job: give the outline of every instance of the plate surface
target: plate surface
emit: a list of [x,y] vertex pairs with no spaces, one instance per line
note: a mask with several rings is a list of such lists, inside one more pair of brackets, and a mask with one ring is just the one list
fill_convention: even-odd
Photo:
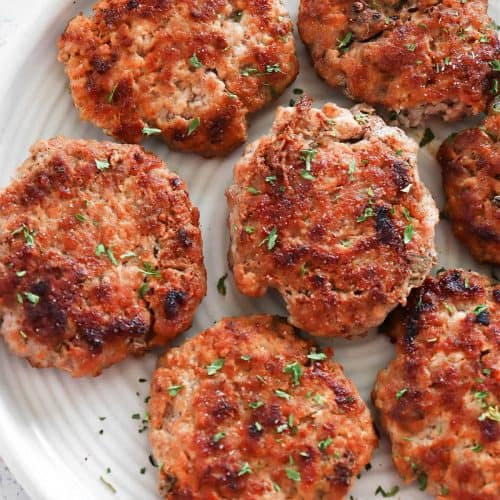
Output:
[[[36,370],[9,353],[4,343],[0,342],[0,434],[1,452],[16,476],[34,500],[143,499],[156,497],[156,470],[148,461],[149,449],[146,432],[139,433],[141,422],[130,417],[136,413],[143,414],[151,376],[158,353],[152,353],[139,360],[128,360],[106,371],[96,379],[75,380],[52,369]],[[72,16],[90,9],[91,1],[52,0],[41,16],[10,45],[12,52],[2,63],[3,70],[0,85],[0,186],[5,186],[13,176],[16,168],[27,156],[29,146],[37,140],[61,134],[71,137],[105,139],[104,135],[92,125],[80,121],[71,99],[62,65],[57,62],[56,39]],[[224,316],[268,312],[286,313],[276,294],[257,300],[244,297],[236,291],[230,274],[227,281],[228,296],[218,294],[216,288],[217,279],[227,271],[228,232],[226,226],[227,212],[223,190],[231,183],[233,167],[243,151],[242,147],[224,160],[205,160],[195,156],[170,152],[160,141],[150,139],[143,145],[166,160],[171,170],[178,172],[188,183],[192,200],[200,209],[204,243],[205,261],[208,272],[208,294],[198,311],[192,329],[181,338],[194,335]],[[371,407],[369,396],[376,373],[393,358],[393,349],[387,339],[373,332],[364,338],[351,341],[337,340],[330,343],[335,349],[335,355]],[[395,498],[414,499],[430,498],[415,487],[404,487],[391,463],[388,442],[384,437],[372,459],[372,470],[363,473],[351,493],[355,499],[373,499],[378,484],[388,490],[396,484],[402,488]],[[321,82],[316,75],[303,46],[297,36],[297,47],[302,70],[297,80],[277,103],[285,105],[291,99],[293,87],[302,88],[313,97],[316,107],[330,101],[345,106],[352,105],[347,99]],[[443,205],[440,170],[433,157],[441,141],[451,132],[472,124],[473,119],[452,127],[437,122],[429,124],[438,138],[419,153],[419,168],[423,180],[431,190],[439,206]],[[437,230],[438,266],[459,266],[490,274],[491,268],[477,265],[453,236],[447,221],[442,221]],[[251,118],[250,141],[269,131],[274,115],[274,105]],[[493,0],[489,13],[500,22],[500,4]],[[295,22],[297,15],[298,1],[285,1]],[[100,475],[117,489],[115,493],[100,479]],[[412,131],[418,141],[422,131]]]

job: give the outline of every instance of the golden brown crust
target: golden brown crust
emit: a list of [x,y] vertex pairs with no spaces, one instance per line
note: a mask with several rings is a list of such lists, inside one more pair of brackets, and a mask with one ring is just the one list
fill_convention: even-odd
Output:
[[500,497],[500,359],[499,354],[500,332],[500,285],[491,285],[489,280],[477,274],[460,270],[450,270],[428,279],[421,288],[413,291],[405,308],[400,308],[392,315],[386,326],[388,331],[397,341],[397,355],[390,365],[379,373],[373,392],[373,401],[380,413],[382,425],[387,431],[392,442],[393,460],[400,474],[409,482],[418,479],[421,486],[427,484],[428,491],[441,499],[494,500]]
[[315,334],[347,337],[365,333],[370,327],[377,326],[396,305],[404,302],[411,288],[420,285],[432,266],[434,258],[434,227],[437,222],[437,210],[430,194],[420,181],[416,167],[416,145],[401,130],[386,126],[371,108],[357,107],[350,111],[328,103],[322,110],[310,109],[310,100],[304,99],[294,108],[279,108],[271,134],[249,146],[235,169],[234,183],[227,191],[231,245],[229,257],[236,284],[242,293],[252,296],[262,296],[270,286],[279,290],[287,305],[291,324]]
[[491,64],[493,60],[500,59],[500,43],[492,19],[487,16],[487,0],[421,0],[397,2],[390,0],[301,0],[298,23],[301,37],[310,50],[316,70],[331,85],[344,87],[348,97],[374,105],[382,105],[398,114],[402,124],[413,126],[419,125],[429,116],[440,115],[447,121],[459,120],[465,116],[483,112],[492,96],[494,74]]
[[[352,383],[346,379],[340,366],[323,354],[324,359],[314,361],[308,358],[309,352],[320,353],[309,344],[295,336],[293,329],[281,318],[270,316],[251,316],[238,318],[226,318],[182,346],[167,352],[161,360],[153,378],[150,405],[150,439],[157,462],[162,464],[160,471],[160,492],[165,499],[197,498],[283,499],[343,498],[358,474],[368,461],[377,442],[368,410]],[[221,369],[210,375],[207,368],[217,360]],[[295,366],[295,376],[290,366]]]
[[191,205],[184,182],[176,175],[169,173],[161,159],[136,146],[58,138],[38,142],[31,149],[32,156],[18,169],[18,177],[0,195],[0,333],[14,352],[38,367],[56,366],[76,376],[97,375],[106,367],[123,359],[129,354],[140,354],[150,347],[163,344],[190,326],[194,312],[206,290],[198,210]]
[[246,115],[261,108],[283,92],[296,77],[298,70],[290,18],[278,0],[209,0],[161,0],[100,0],[94,7],[94,17],[78,16],[70,22],[59,42],[59,60],[65,63],[74,100],[82,119],[91,121],[119,140],[135,143],[142,141],[144,127],[158,128],[169,146],[174,149],[199,153],[205,156],[225,155],[246,140]]
[[500,265],[500,107],[497,112],[491,115],[481,127],[466,130],[451,137],[442,144],[438,154],[438,159],[441,164],[444,190],[446,195],[446,212],[451,221],[454,233],[469,249],[476,261]]

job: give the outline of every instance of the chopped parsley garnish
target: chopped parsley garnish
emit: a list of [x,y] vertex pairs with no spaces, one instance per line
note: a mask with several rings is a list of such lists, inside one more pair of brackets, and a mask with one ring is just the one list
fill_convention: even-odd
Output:
[[168,388],[169,395],[172,397],[175,397],[183,388],[185,386],[181,385],[173,385]]
[[301,175],[304,179],[312,181],[315,180],[315,176],[311,174],[308,170],[302,170],[300,173]]
[[491,405],[490,405],[486,411],[481,414],[478,418],[479,421],[483,421],[486,419],[492,420],[493,421],[500,422],[500,410],[497,406]]
[[414,228],[413,224],[410,223],[405,227],[403,240],[404,242],[404,244],[409,244],[413,238],[414,234]]
[[256,195],[262,193],[258,189],[252,186],[250,186],[247,188],[247,192],[253,195]]
[[100,256],[106,253],[106,248],[104,244],[100,243],[99,243],[96,248],[95,253],[96,256]]
[[139,272],[143,273],[144,275],[156,277],[160,277],[161,275],[160,271],[151,264],[151,263],[147,262],[143,262],[143,269],[139,269]]
[[254,232],[254,228],[251,226],[246,226],[244,229],[247,234],[253,234]]
[[489,39],[487,35],[483,34],[482,33],[479,39],[480,43],[488,43]]
[[244,462],[238,474],[239,477],[244,475],[252,473],[252,470],[248,462]]
[[107,98],[108,105],[113,103],[115,93],[118,86],[118,84],[115,84],[112,89]]
[[435,137],[435,136],[431,129],[430,128],[426,128],[424,132],[423,136],[419,144],[420,147],[423,147],[431,142]]
[[274,391],[275,395],[281,398],[288,400],[292,399],[291,398],[290,394],[289,394],[286,392],[279,389],[278,389]]
[[303,369],[301,365],[297,362],[296,361],[292,363],[287,365],[283,368],[283,372],[286,373],[290,373],[292,376],[294,386],[295,385],[299,385],[300,383],[300,379],[303,373]]
[[227,276],[227,273],[220,277],[217,283],[217,289],[218,293],[224,296],[225,296],[227,291],[226,288],[225,281],[228,275]]
[[271,175],[273,176],[267,176],[265,179],[265,181],[271,184],[274,184],[277,179],[277,176],[275,175]]
[[76,214],[75,215],[75,219],[76,219],[80,222],[82,223],[86,221],[86,219],[85,215],[78,213]]
[[287,468],[285,470],[287,477],[291,480],[295,482],[299,482],[301,481],[301,477],[300,472],[296,471],[295,469]]
[[189,63],[191,66],[192,67],[196,69],[201,68],[203,65],[199,59],[198,58],[196,54],[193,54],[189,59]]
[[288,429],[288,425],[289,424],[285,423],[280,425],[276,428],[276,432],[278,433],[281,433]]
[[218,443],[221,440],[226,436],[226,433],[222,432],[217,432],[213,437],[213,441],[214,443]]
[[413,43],[409,44],[406,44],[405,46],[409,51],[414,52],[416,49],[417,45]]
[[23,292],[24,295],[29,302],[34,305],[38,304],[40,300],[40,297],[37,295],[33,293],[29,292]]
[[109,246],[106,250],[106,253],[109,259],[112,263],[112,264],[116,266],[118,265],[118,261],[117,261],[111,248]]
[[408,390],[407,388],[404,388],[396,392],[396,399],[400,399]]
[[260,246],[267,242],[267,248],[270,252],[275,246],[278,238],[278,231],[276,227],[273,227],[271,231],[269,232],[268,236],[261,241],[259,245]]
[[267,74],[268,73],[281,73],[282,71],[280,66],[281,65],[277,63],[272,65],[267,65],[265,70]]
[[475,445],[471,448],[473,452],[479,453],[479,452],[483,450],[483,446],[481,444],[477,444]]
[[361,111],[359,114],[355,115],[354,114],[354,119],[361,125],[365,125],[368,123],[367,114]]
[[219,358],[215,360],[211,363],[211,364],[207,366],[207,374],[210,376],[214,375],[217,372],[223,368],[225,362],[225,358]]
[[19,334],[24,341],[27,342],[28,336],[22,329],[21,331],[20,329]]
[[258,69],[257,69],[253,67],[249,67],[242,69],[240,72],[241,75],[246,77],[257,74],[259,73]]
[[146,126],[142,129],[142,134],[147,136],[161,134],[162,130],[158,128],[154,128]]
[[149,284],[146,282],[141,285],[142,286],[138,289],[138,293],[141,298],[144,298],[146,294],[149,290]]
[[477,316],[488,310],[488,306],[483,304],[480,304],[473,309],[473,313]]
[[349,31],[346,34],[341,40],[338,40],[337,48],[340,49],[347,49],[347,48],[352,42],[353,33]]
[[316,404],[320,405],[320,406],[324,404],[325,400],[325,399],[322,395],[318,394],[315,394],[312,399]]
[[25,270],[20,270],[22,271],[17,271],[16,274],[17,277],[24,277],[26,275],[27,271]]
[[273,482],[272,485],[273,483],[273,488],[275,492],[280,492],[281,490],[281,488],[277,483]]
[[198,129],[201,123],[201,121],[199,117],[194,117],[190,122],[188,128],[187,135],[190,136]]
[[255,423],[254,421],[254,425],[253,423],[255,429],[259,432],[263,430],[263,428],[261,424],[259,423],[261,422],[256,421]]
[[300,158],[304,161],[306,170],[309,171],[311,170],[311,163],[315,158],[318,152],[317,150],[309,148],[310,149],[305,149],[300,152]]
[[251,360],[251,356],[247,355],[242,355],[240,358],[244,361],[249,361]]
[[265,404],[261,401],[253,401],[255,402],[250,402],[249,405],[250,408],[255,409],[262,407]]
[[380,486],[379,485],[375,491],[375,495],[381,494],[384,498],[392,497],[396,495],[399,491],[399,488],[396,484],[391,490],[387,491],[386,491]]
[[115,487],[102,476],[99,477],[99,478],[101,482],[105,485],[106,485],[107,488],[111,490],[111,492],[115,494],[117,491]]
[[412,222],[413,219],[411,215],[409,210],[405,207],[402,207],[402,212],[404,216],[408,222]]
[[324,440],[323,440],[318,443],[318,447],[321,451],[325,451],[330,445],[333,441],[334,440],[330,437],[329,437]]
[[491,62],[490,60],[490,65],[493,69],[495,71],[500,71],[500,60],[492,60]]
[[499,83],[498,79],[493,79],[492,82],[491,90],[490,91],[493,95],[497,95],[499,91]]
[[135,252],[131,251],[124,253],[121,256],[120,254],[120,259],[124,260],[125,259],[137,257],[137,254]]
[[315,361],[321,361],[327,359],[327,355],[326,354],[322,352],[318,352],[312,351],[307,356],[307,358],[312,360]]
[[372,217],[375,215],[372,207],[369,207],[365,208],[363,215],[362,215],[356,219],[356,222],[362,222],[367,220],[367,218]]
[[417,478],[417,480],[418,486],[420,491],[425,491],[425,490],[427,487],[427,474],[424,472],[420,472]]
[[99,171],[103,171],[108,169],[110,168],[110,164],[108,160],[101,160],[95,159],[95,163],[97,168]]
[[30,231],[27,226],[23,224],[23,225],[18,228],[11,233],[14,236],[22,232],[25,239],[27,247],[34,247],[35,243],[34,239],[35,233],[34,231]]
[[348,172],[350,180],[353,181],[354,179],[354,174],[356,170],[356,162],[353,158],[349,163]]

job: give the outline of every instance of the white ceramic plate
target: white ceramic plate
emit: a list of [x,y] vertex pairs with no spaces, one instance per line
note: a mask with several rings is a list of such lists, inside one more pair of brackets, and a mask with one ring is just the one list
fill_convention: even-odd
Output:
[[[106,371],[96,379],[75,380],[54,370],[37,370],[9,353],[4,344],[0,342],[0,450],[14,473],[34,500],[144,499],[156,497],[156,470],[149,464],[147,433],[139,433],[140,421],[131,418],[132,413],[144,414],[150,379],[158,353],[152,353],[139,360],[128,360]],[[2,75],[0,82],[0,186],[7,185],[16,168],[27,155],[29,146],[37,140],[61,134],[77,138],[105,138],[97,128],[80,121],[71,99],[62,65],[56,61],[56,40],[70,18],[82,11],[88,11],[92,1],[51,0],[33,24],[25,29],[10,47],[12,53],[1,63]],[[266,312],[286,313],[277,295],[257,300],[246,298],[237,292],[230,276],[227,281],[228,294],[224,297],[216,292],[217,279],[227,271],[226,255],[228,244],[224,190],[231,182],[233,166],[241,154],[242,148],[223,160],[204,160],[196,156],[170,152],[160,141],[148,140],[145,146],[155,152],[187,181],[193,202],[200,208],[204,242],[205,261],[208,272],[208,294],[198,311],[193,327],[186,335],[194,335],[224,316]],[[352,341],[333,341],[337,358],[371,407],[369,396],[376,373],[393,357],[393,349],[387,339],[373,332],[365,338]],[[373,458],[371,471],[364,472],[351,493],[357,500],[374,498],[378,484],[388,489],[398,484],[401,489],[396,498],[416,499],[429,497],[414,487],[404,487],[392,465],[387,440],[383,438]],[[300,87],[313,97],[318,106],[329,100],[349,107],[348,100],[322,83],[314,72],[301,42],[296,39],[302,69],[298,79],[278,103],[287,104],[293,87]],[[438,204],[443,206],[440,171],[433,156],[442,139],[452,131],[474,123],[470,120],[455,127],[444,126],[438,122],[430,124],[438,139],[420,151],[419,166],[423,180],[432,191]],[[447,222],[441,222],[438,228],[437,243],[440,259],[438,266],[471,268],[489,274],[491,269],[477,265],[452,235]],[[250,133],[250,141],[267,132],[273,120],[273,106],[252,118]],[[296,21],[298,1],[284,1]],[[500,5],[494,0],[491,9],[492,16],[500,22]],[[117,490],[115,494],[99,479],[101,475]]]

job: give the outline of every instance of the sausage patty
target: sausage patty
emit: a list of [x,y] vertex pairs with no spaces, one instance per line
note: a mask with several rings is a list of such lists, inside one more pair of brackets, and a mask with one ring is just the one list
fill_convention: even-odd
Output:
[[476,261],[500,265],[500,99],[492,104],[492,113],[482,126],[466,130],[452,136],[442,144],[437,157],[442,167],[443,183],[447,201],[446,212],[451,221],[454,233],[469,249]]
[[374,105],[384,105],[404,126],[417,126],[434,114],[449,122],[484,111],[491,96],[499,91],[493,75],[494,61],[500,59],[500,43],[493,20],[487,14],[487,0],[301,0],[299,16],[299,28],[302,39],[309,48],[317,71],[331,86],[344,88],[348,97]]
[[71,21],[59,41],[59,60],[64,62],[70,81],[73,98],[83,120],[91,121],[119,140],[131,143],[140,142],[145,135],[160,134],[172,149],[199,153],[205,156],[224,155],[246,140],[246,115],[258,110],[278,96],[295,79],[298,69],[290,18],[279,0],[181,0],[100,0],[94,7],[94,17],[78,16]]
[[369,328],[379,325],[393,308],[404,302],[412,287],[420,285],[432,266],[435,255],[433,238],[438,216],[433,199],[419,178],[416,166],[417,145],[399,129],[386,126],[371,108],[357,106],[350,111],[328,103],[322,110],[312,109],[306,97],[295,108],[279,108],[272,132],[249,146],[234,171],[234,183],[227,191],[231,240],[229,258],[236,284],[243,294],[261,297],[270,286],[280,292],[289,310],[291,324],[315,334],[348,337],[365,333]]
[[413,291],[406,306],[397,310],[388,321],[386,329],[397,340],[396,357],[387,368],[379,373],[373,392],[373,400],[380,413],[381,421],[391,440],[393,460],[401,476],[408,482],[417,480],[421,489],[425,489],[440,499],[495,500],[500,497],[500,355],[500,285],[491,285],[489,280],[477,274],[460,270],[451,270],[427,279],[422,287]]
[[0,195],[0,332],[13,352],[27,359],[36,367],[54,366],[69,372],[74,376],[97,375],[102,369],[123,359],[129,354],[140,354],[152,346],[163,344],[190,326],[194,312],[205,293],[206,288],[198,210],[191,205],[184,183],[178,176],[168,172],[165,163],[140,147],[60,138],[38,142],[31,148],[31,155],[19,169],[17,178]]
[[162,498],[268,499],[343,498],[370,457],[377,441],[368,409],[353,385],[345,376],[341,367],[312,345],[298,338],[284,319],[271,316],[249,316],[237,318],[226,318],[182,346],[167,352],[161,360],[153,378],[149,410],[150,422],[150,439],[156,461],[160,464],[159,485]]

